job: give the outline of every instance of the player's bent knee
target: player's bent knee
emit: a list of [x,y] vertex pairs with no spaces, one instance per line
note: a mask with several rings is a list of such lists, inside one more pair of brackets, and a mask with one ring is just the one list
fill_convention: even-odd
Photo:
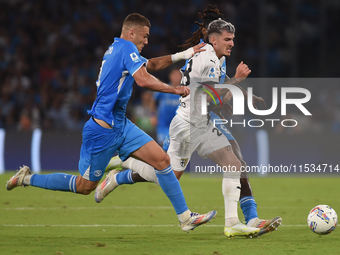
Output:
[[81,187],[77,187],[77,193],[81,194],[86,195],[90,194],[94,189],[95,191],[96,186],[92,187],[80,186]]
[[83,188],[82,192],[83,190],[83,193],[81,194],[87,195],[91,193],[91,192],[95,190],[97,185],[93,186],[88,187],[90,186],[88,186]]
[[80,176],[78,176],[76,183],[76,187],[77,193],[81,194],[86,195],[90,194],[92,191],[96,189],[98,182],[96,182],[90,181],[85,179]]
[[166,168],[170,165],[170,158],[168,154],[164,152],[163,155],[160,156],[158,161],[154,163],[156,164],[155,165],[154,168],[158,170],[162,170]]
[[226,165],[230,166],[230,167],[234,173],[236,170],[236,172],[240,172],[242,170],[241,166],[242,166],[241,162],[238,160],[233,160],[231,161]]
[[81,189],[78,191],[77,189],[77,193],[81,194],[86,195],[90,194],[94,189]]

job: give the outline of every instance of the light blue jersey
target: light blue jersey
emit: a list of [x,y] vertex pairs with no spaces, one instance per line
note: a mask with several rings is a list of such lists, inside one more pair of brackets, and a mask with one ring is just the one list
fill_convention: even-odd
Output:
[[102,64],[96,85],[97,85],[97,97],[91,110],[87,112],[95,118],[100,119],[104,121],[113,127],[124,128],[126,108],[129,99],[130,99],[133,87],[134,78],[133,77],[134,73],[143,65],[148,61],[139,54],[138,50],[135,44],[129,41],[127,41],[121,38],[115,38],[113,43],[104,54]]

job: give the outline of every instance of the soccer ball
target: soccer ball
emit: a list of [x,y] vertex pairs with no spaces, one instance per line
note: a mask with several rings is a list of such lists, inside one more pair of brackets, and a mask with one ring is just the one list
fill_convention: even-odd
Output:
[[327,205],[318,205],[313,208],[309,213],[308,217],[307,218],[308,225],[313,232],[320,235],[325,235],[330,233],[335,229],[337,225],[338,219],[337,215],[334,209]]

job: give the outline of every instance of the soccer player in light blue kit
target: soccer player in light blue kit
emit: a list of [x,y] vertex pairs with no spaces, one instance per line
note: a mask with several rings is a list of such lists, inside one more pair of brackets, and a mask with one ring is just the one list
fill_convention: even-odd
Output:
[[[25,186],[29,185],[51,190],[68,191],[81,194],[90,194],[98,185],[112,156],[118,151],[119,156],[124,160],[131,156],[143,161],[154,167],[160,185],[174,207],[183,231],[188,231],[211,220],[216,214],[216,210],[205,214],[192,213],[188,208],[179,183],[172,170],[169,157],[153,139],[125,117],[126,107],[131,95],[134,81],[140,86],[155,91],[176,94],[185,97],[190,93],[189,89],[183,86],[173,87],[163,83],[147,72],[164,68],[176,61],[193,55],[194,49],[188,51],[153,59],[147,60],[140,55],[141,50],[148,44],[148,38],[151,25],[148,19],[139,14],[135,13],[127,16],[124,21],[120,38],[115,38],[113,43],[104,54],[97,82],[97,97],[89,113],[91,117],[84,126],[83,133],[83,140],[80,154],[79,167],[80,176],[60,173],[55,173],[46,175],[32,174],[27,166],[21,167],[18,173],[7,182],[7,189],[10,190],[18,186]],[[195,49],[199,52],[202,45],[198,45]]]

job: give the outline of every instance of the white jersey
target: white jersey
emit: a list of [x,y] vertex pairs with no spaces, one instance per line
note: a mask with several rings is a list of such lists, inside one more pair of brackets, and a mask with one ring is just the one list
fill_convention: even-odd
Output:
[[221,71],[221,61],[217,56],[213,47],[209,43],[202,48],[207,50],[196,54],[189,60],[185,70],[181,81],[181,85],[190,86],[190,93],[186,98],[180,97],[180,105],[177,111],[178,115],[195,126],[196,127],[207,127],[207,115],[202,115],[202,94],[204,93],[203,89],[207,89],[207,87],[202,85],[202,83],[207,83],[208,81],[210,86],[214,86],[211,84],[218,84],[220,79]]

